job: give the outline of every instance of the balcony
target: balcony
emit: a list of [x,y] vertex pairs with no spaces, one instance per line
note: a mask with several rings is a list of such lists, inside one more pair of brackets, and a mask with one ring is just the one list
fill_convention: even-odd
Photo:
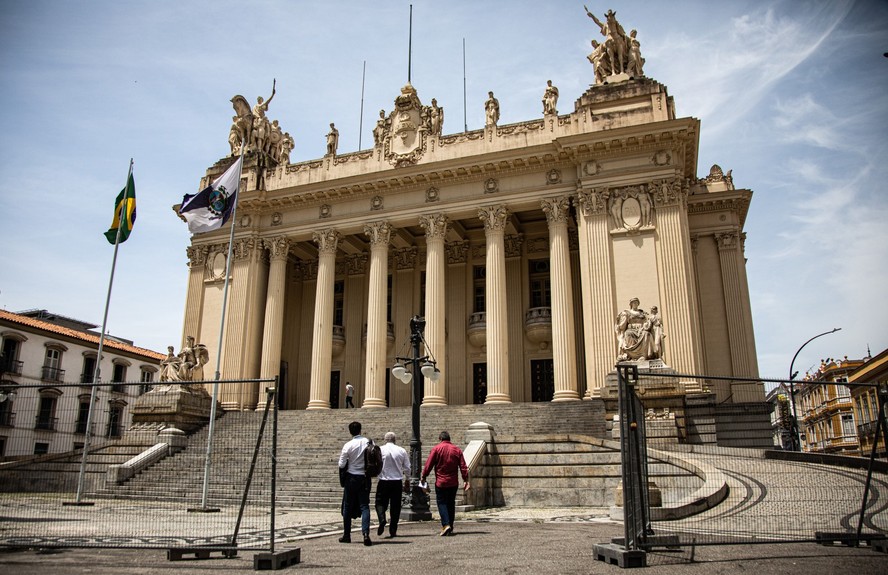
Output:
[[47,417],[39,415],[36,417],[35,428],[36,430],[51,431],[57,431],[58,417]]
[[467,335],[470,344],[478,348],[484,348],[486,344],[486,312],[476,312],[470,315],[468,324]]
[[[77,421],[75,424],[75,429],[74,434],[86,434],[87,428],[87,421]],[[91,430],[90,435],[95,435],[95,422],[88,428]]]
[[15,427],[15,413],[10,411],[0,411],[0,427]]
[[535,344],[539,345],[540,349],[546,349],[552,340],[552,326],[551,307],[535,307],[528,310],[525,315],[525,334],[528,339]]
[[20,376],[22,373],[23,365],[23,361],[10,360],[2,359],[0,362],[0,373],[7,375],[15,375]]
[[42,369],[41,379],[45,381],[54,382],[64,382],[65,370],[53,367],[47,366],[43,366]]
[[343,326],[337,325],[333,325],[332,344],[332,357],[338,357],[344,350],[346,345],[345,330]]

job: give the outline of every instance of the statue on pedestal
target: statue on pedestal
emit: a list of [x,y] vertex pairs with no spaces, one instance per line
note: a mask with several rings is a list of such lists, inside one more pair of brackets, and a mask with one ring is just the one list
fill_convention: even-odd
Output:
[[615,329],[619,345],[619,352],[617,361],[645,361],[653,359],[662,359],[662,341],[665,336],[657,306],[652,307],[650,314],[639,308],[640,302],[638,298],[632,298],[629,303],[629,308],[622,311],[616,318]]
[[168,355],[161,363],[159,381],[164,382],[187,383],[204,380],[203,367],[209,360],[207,348],[202,344],[195,344],[193,336],[187,336],[185,345],[178,355],[173,355],[173,346],[168,346]]
[[615,76],[620,76],[611,81],[621,81],[631,78],[638,78],[643,76],[643,65],[645,61],[640,52],[640,43],[636,38],[637,31],[633,30],[628,35],[616,18],[616,13],[610,9],[605,15],[605,22],[600,20],[584,6],[587,16],[592,19],[599,28],[601,35],[606,39],[600,44],[592,39],[593,52],[587,57],[595,68],[595,80],[597,84],[606,83],[608,78]]

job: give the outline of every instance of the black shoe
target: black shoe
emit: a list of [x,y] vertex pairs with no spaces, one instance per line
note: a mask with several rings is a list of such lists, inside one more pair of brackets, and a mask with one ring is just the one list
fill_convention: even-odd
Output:
[[383,519],[379,524],[377,530],[377,535],[379,536],[383,535],[387,522]]
[[341,543],[351,543],[351,539],[350,536],[343,536],[338,539],[338,541]]
[[363,544],[366,546],[372,546],[372,541],[369,536],[370,535],[365,535],[363,539]]

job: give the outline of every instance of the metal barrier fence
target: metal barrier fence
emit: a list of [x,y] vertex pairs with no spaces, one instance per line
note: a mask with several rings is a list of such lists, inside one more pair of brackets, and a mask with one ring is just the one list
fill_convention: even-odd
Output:
[[[230,556],[241,550],[274,551],[277,416],[275,379],[186,383],[182,385],[156,384],[149,390],[142,382],[97,384],[92,418],[89,414],[92,385],[17,385],[15,398],[5,406],[6,421],[15,425],[0,426],[4,452],[0,468],[0,547],[98,547],[167,549],[171,560],[190,552],[202,557],[214,550]],[[237,413],[211,409],[214,395],[226,406],[262,412],[262,417],[237,418]]]
[[[664,378],[730,380],[730,385],[750,385],[750,380],[646,372],[631,364],[617,365],[619,391],[618,430],[621,442],[623,537],[594,547],[596,558],[625,567],[645,566],[645,553],[655,550],[672,551],[703,545],[770,544],[808,542],[825,544],[870,545],[884,552],[888,533],[888,462],[876,458],[876,448],[885,429],[885,387],[879,388],[878,420],[871,453],[854,456],[766,449],[753,438],[761,429],[752,418],[717,416],[718,404],[701,410],[688,400],[681,406],[670,402],[655,390],[663,388]],[[722,447],[715,443],[691,443],[707,435],[706,427],[713,437],[721,430],[729,430],[731,447]],[[750,441],[750,448],[741,447],[744,425]],[[809,449],[817,449],[824,443],[812,437]]]

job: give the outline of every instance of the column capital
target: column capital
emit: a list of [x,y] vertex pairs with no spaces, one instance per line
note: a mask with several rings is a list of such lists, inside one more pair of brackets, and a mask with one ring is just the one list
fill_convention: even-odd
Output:
[[739,234],[735,231],[730,231],[728,232],[722,232],[713,234],[718,246],[719,251],[731,250],[732,251],[737,249],[739,244]]
[[444,214],[420,215],[419,222],[425,231],[427,238],[442,239],[442,241],[446,233],[449,222],[448,218]]
[[313,232],[312,240],[318,245],[319,255],[334,255],[336,251],[341,235],[339,232],[331,228]]
[[689,191],[687,186],[682,184],[678,178],[670,180],[656,180],[650,183],[649,188],[654,198],[655,205],[659,207],[663,206],[682,205],[686,202]]
[[541,207],[546,216],[548,223],[550,227],[556,224],[567,224],[569,217],[569,211],[570,203],[567,195],[557,197],[541,199]]
[[393,226],[386,221],[379,221],[364,225],[364,234],[370,239],[371,247],[383,247],[387,248],[391,238],[391,234],[393,230]]
[[602,187],[591,190],[579,190],[574,202],[578,210],[583,216],[604,215],[606,211],[608,192],[608,187]]
[[483,206],[478,209],[478,217],[482,221],[487,232],[494,231],[504,232],[506,224],[511,213],[507,207],[503,205],[496,205],[492,206]]
[[246,237],[246,238],[235,239],[234,250],[234,260],[239,261],[248,259],[251,257],[259,242],[257,237]]
[[266,238],[262,241],[264,246],[269,252],[271,261],[282,260],[286,261],[289,254],[290,241],[287,237],[281,236],[270,238]]
[[189,260],[188,267],[194,269],[202,266],[206,264],[209,252],[209,246],[190,246],[186,248],[186,253]]

